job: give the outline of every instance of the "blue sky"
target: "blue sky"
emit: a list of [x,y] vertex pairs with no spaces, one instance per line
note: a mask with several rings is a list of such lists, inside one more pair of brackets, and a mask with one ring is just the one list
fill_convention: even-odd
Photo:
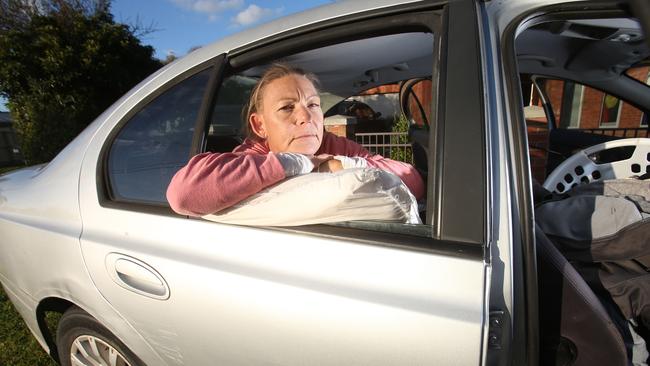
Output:
[[156,50],[156,57],[164,59],[169,52],[181,57],[192,47],[206,45],[225,36],[276,18],[332,2],[334,0],[292,0],[288,1],[270,0],[114,0],[111,8],[116,21],[129,24],[137,23],[146,26],[153,26],[157,31],[143,37],[143,43],[152,45]]
[[[146,27],[152,27],[155,31],[142,37],[142,43],[154,47],[156,57],[162,59],[171,53],[182,58],[192,47],[206,45],[223,37],[274,19],[311,8],[334,2],[334,0],[177,0],[113,0],[111,8],[115,21],[132,25],[137,24]],[[6,110],[4,102],[0,97],[0,110]]]

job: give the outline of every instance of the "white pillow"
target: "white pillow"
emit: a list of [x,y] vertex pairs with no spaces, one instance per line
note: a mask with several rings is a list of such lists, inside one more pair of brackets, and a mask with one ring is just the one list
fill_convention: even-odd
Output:
[[334,173],[312,173],[291,177],[252,196],[227,209],[216,214],[204,215],[204,219],[218,222],[245,225],[274,226],[292,226],[358,220],[381,220],[417,224],[421,223],[418,213],[416,200],[401,179],[393,174],[382,170],[371,168],[343,169]]

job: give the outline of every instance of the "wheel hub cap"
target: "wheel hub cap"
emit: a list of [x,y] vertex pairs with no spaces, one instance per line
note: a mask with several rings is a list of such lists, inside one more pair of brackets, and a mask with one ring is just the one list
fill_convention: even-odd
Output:
[[76,338],[72,344],[70,352],[71,362],[72,366],[132,366],[126,361],[125,357],[109,344],[98,338],[93,336],[84,335]]

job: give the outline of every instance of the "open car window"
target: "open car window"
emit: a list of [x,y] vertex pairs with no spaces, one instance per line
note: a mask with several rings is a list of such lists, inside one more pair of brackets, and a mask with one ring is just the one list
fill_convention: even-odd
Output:
[[[527,125],[532,174],[537,181],[543,182],[553,169],[560,163],[581,148],[616,139],[640,137],[650,137],[647,121],[649,112],[634,104],[617,96],[614,92],[607,92],[572,80],[528,75],[521,75],[523,94],[526,99],[524,110]],[[650,75],[650,66],[638,66],[628,69],[626,75],[647,86]]]
[[[557,128],[568,128],[585,130],[595,133],[600,133],[623,137],[635,137],[644,132],[638,129],[642,124],[645,112],[636,106],[612,94],[574,81],[557,79],[538,79],[537,82],[544,90],[549,100],[555,119]],[[530,102],[531,109],[541,110],[542,101],[539,93],[534,87],[531,91]],[[646,74],[641,80],[646,81],[650,67],[638,67],[635,74],[641,75]],[[533,116],[528,117],[547,122],[546,116]]]
[[[406,32],[365,38],[331,44],[323,47],[283,56],[277,59],[314,73],[319,79],[319,91],[321,95],[325,131],[358,143],[369,152],[391,159],[414,164],[411,142],[409,138],[409,125],[400,106],[399,91],[402,84],[414,78],[431,78],[433,67],[434,34],[427,32]],[[242,115],[253,87],[270,62],[233,71],[225,77],[219,88],[211,116],[204,151],[217,152],[230,152],[246,138],[243,126],[245,116]],[[365,229],[396,232],[407,231],[411,234],[420,230],[422,236],[430,236],[431,228],[423,224],[421,229],[383,220],[364,221],[364,217],[357,216],[352,220],[337,221],[337,225],[360,227]],[[426,202],[423,198],[419,204],[420,215],[423,221],[426,217]],[[422,97],[428,111],[432,109],[430,93]],[[392,49],[396,51],[388,53],[384,49]],[[426,173],[426,162],[422,169]]]

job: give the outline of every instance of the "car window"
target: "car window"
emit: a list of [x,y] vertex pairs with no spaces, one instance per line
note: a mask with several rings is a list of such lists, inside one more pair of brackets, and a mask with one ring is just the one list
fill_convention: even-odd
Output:
[[[587,132],[607,134],[623,137],[634,137],[643,132],[639,130],[644,112],[633,105],[622,100],[616,96],[597,89],[568,80],[546,79],[542,81],[544,90],[547,95],[555,117],[557,127],[566,129],[570,128],[583,130]],[[541,106],[541,99],[534,90],[531,105]],[[642,67],[640,71],[645,73],[647,78],[647,73],[650,67]]]
[[203,96],[210,74],[210,68],[188,78],[169,89],[148,103],[126,122],[113,141],[108,156],[107,173],[112,200],[117,201],[166,205],[165,192],[174,173],[188,162],[196,120]]
[[[277,59],[315,73],[320,82],[319,91],[323,108],[325,130],[339,136],[355,141],[374,154],[380,154],[384,157],[414,164],[412,145],[408,135],[409,125],[400,106],[399,93],[401,83],[420,75],[431,75],[433,68],[433,54],[434,38],[432,33],[412,33],[385,35],[340,43],[289,55]],[[225,78],[219,89],[207,134],[205,151],[218,152],[230,152],[245,139],[242,126],[243,112],[253,87],[268,63],[235,71]],[[401,227],[408,226],[409,235],[415,231],[411,226],[387,222],[341,222],[336,225],[361,227],[372,230],[399,232]],[[388,54],[383,51],[387,44],[401,44],[402,53],[398,54]],[[426,110],[431,113],[430,79],[428,83],[429,94],[424,100]],[[429,228],[422,228],[423,235],[430,235]],[[426,207],[424,200],[421,202],[422,210]],[[340,95],[349,95],[343,101]],[[420,216],[425,217],[423,210]]]
[[[557,129],[570,130],[590,134],[609,136],[613,138],[648,137],[647,120],[647,113],[616,96],[589,86],[570,80],[543,78],[534,78],[536,86],[525,77],[522,78],[523,95],[528,97],[524,112],[527,125],[532,174],[538,181],[543,182],[546,177],[548,165],[548,154],[554,154],[549,149],[549,117],[553,117]],[[628,70],[628,75],[647,84],[650,67],[644,66]],[[548,103],[549,110],[544,110],[544,103],[545,99]]]

